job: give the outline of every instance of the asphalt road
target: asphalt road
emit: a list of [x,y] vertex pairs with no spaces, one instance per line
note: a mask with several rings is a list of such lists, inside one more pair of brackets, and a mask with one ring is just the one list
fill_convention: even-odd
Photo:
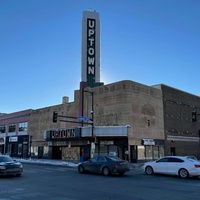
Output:
[[0,177],[0,200],[21,200],[25,199],[32,200],[105,200],[181,200],[191,199],[194,200],[200,200],[200,179],[183,179],[176,177],[156,175],[152,176],[144,175],[140,169],[133,169],[122,177],[116,175],[105,177],[101,175],[89,174],[79,174],[76,169],[63,166],[42,165],[30,164],[24,164],[24,171],[22,177]]

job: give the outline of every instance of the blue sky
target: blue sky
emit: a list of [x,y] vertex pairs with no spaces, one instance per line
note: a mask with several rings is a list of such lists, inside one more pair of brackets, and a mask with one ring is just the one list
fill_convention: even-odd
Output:
[[123,80],[130,80],[144,84],[149,86],[162,83],[198,96],[200,96],[199,82],[200,66],[200,0],[0,0],[0,61],[1,79],[0,112],[5,113],[10,113],[28,109],[36,109],[56,105],[62,103],[62,96],[69,96],[70,101],[74,101],[74,90],[78,90],[81,77],[81,32],[82,12],[91,8],[100,13],[101,33],[101,81],[107,84]]

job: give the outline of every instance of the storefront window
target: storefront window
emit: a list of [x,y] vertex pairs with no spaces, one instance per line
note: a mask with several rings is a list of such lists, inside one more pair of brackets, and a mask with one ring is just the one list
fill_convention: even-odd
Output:
[[15,132],[16,130],[16,124],[9,124],[9,132]]
[[32,156],[38,156],[38,147],[36,146],[31,146],[31,152]]
[[138,146],[138,157],[139,161],[140,159],[144,159],[145,157],[145,146]]
[[99,148],[99,146],[95,146],[95,149],[94,156],[98,156]]
[[1,125],[0,128],[0,133],[6,133],[6,125]]
[[44,155],[42,156],[48,157],[48,156],[49,147],[48,146],[44,146]]
[[164,155],[164,146],[159,146],[159,158],[163,157]]
[[157,159],[164,156],[164,147],[162,146],[151,146],[145,145],[147,146],[138,146],[138,160],[146,160],[146,159],[148,160]]
[[99,155],[107,155],[114,156],[118,156],[117,146],[113,145],[100,145],[99,149],[97,145],[95,148],[95,156],[98,155],[98,151],[99,153]]
[[117,150],[117,146],[109,146],[109,155],[112,156],[118,156],[117,153],[118,153]]
[[157,146],[153,146],[153,157],[154,159],[158,159],[159,157],[159,147]]
[[27,131],[28,127],[28,122],[23,122],[19,123],[19,131]]
[[145,159],[152,159],[153,158],[152,155],[153,157],[152,146],[145,146]]
[[[107,155],[108,154],[108,150],[107,147],[109,146],[105,145],[100,145],[99,154],[100,155]],[[96,147],[95,149],[95,153],[98,153],[96,151]]]

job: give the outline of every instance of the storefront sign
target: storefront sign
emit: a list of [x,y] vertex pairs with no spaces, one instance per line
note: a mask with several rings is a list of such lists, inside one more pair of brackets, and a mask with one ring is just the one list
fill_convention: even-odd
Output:
[[155,145],[155,143],[154,139],[142,139],[142,144],[145,145]]
[[63,129],[59,130],[50,130],[50,139],[58,139],[73,138],[80,137],[80,133],[79,131],[75,131],[75,129]]
[[100,145],[114,145],[114,141],[110,141],[104,140],[106,141],[100,141]]
[[18,137],[9,137],[9,142],[18,142]]

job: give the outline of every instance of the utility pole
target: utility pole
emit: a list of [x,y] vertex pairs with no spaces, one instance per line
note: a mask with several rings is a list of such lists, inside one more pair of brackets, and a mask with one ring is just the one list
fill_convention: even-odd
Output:
[[83,92],[90,93],[92,97],[92,108],[91,112],[90,112],[92,117],[91,118],[92,123],[91,121],[92,128],[91,141],[91,159],[94,155],[95,149],[94,134],[94,92],[92,91],[93,92],[89,91],[85,91]]

